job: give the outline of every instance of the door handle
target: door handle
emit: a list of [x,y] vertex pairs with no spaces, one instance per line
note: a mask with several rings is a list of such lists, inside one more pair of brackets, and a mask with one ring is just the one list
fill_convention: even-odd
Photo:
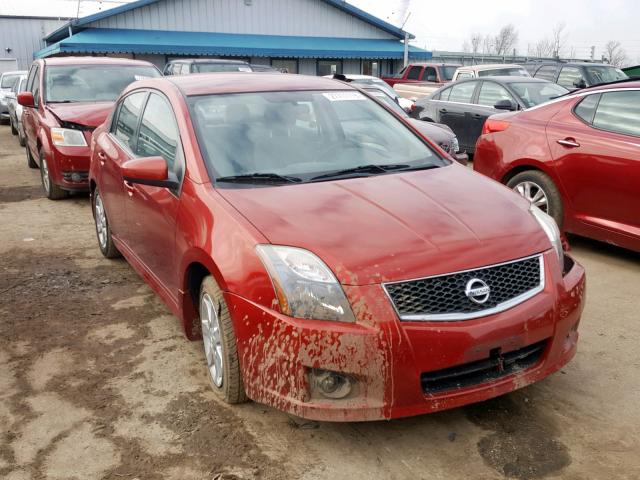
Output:
[[123,180],[123,183],[129,197],[132,197],[134,193],[135,189],[133,184],[130,182],[126,180]]
[[104,166],[105,162],[105,161],[107,157],[105,153],[101,151],[98,151],[97,155],[101,166]]
[[438,111],[441,113],[446,113],[448,112],[447,109],[443,109],[445,108],[441,109]]
[[472,117],[476,119],[483,119],[484,117],[483,115],[479,114],[472,114]]
[[557,140],[557,143],[563,146],[571,148],[579,147],[580,145],[574,138],[568,137],[567,138],[559,140]]

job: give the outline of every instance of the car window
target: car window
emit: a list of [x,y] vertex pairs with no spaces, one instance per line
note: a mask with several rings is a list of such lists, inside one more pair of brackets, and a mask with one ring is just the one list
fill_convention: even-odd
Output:
[[437,81],[437,73],[435,68],[431,67],[425,67],[424,72],[422,78],[424,81],[428,81],[433,82]]
[[529,76],[529,73],[524,68],[520,67],[509,67],[505,68],[498,68],[487,70],[482,70],[478,71],[478,77],[495,76]]
[[455,73],[458,67],[454,66],[444,66],[446,67],[441,67],[440,71],[441,73],[441,80],[447,81],[447,82],[452,80]]
[[187,75],[191,73],[190,70],[190,64],[186,63],[185,63],[181,65],[180,74],[185,75]]
[[449,96],[448,101],[452,102],[465,103],[471,103],[476,86],[477,82],[471,81],[457,84],[451,87],[451,91]]
[[595,84],[605,83],[617,81],[627,79],[628,77],[623,71],[618,68],[611,66],[584,66],[585,69]]
[[504,87],[494,82],[484,81],[481,86],[477,103],[480,105],[493,107],[499,100],[509,100],[515,103],[513,98]]
[[589,124],[593,123],[593,118],[600,98],[600,94],[596,94],[592,95],[589,95],[582,99],[579,103],[574,109],[575,114],[580,118]]
[[510,83],[511,90],[514,91],[526,108],[529,108],[569,93],[569,90],[554,83],[548,82],[540,82],[525,81],[521,82],[514,82]]
[[581,70],[578,68],[574,67],[564,66],[561,71],[557,83],[562,86],[571,89],[576,88],[580,80],[584,80]]
[[451,91],[451,87],[450,87],[443,90],[442,90],[438,96],[438,98],[434,97],[434,99],[438,99],[442,101],[448,101]]
[[459,72],[457,78],[457,80],[461,80],[471,78],[473,78],[473,74],[470,72]]
[[147,94],[146,92],[137,92],[129,95],[122,100],[118,108],[117,117],[114,122],[112,127],[112,131],[115,136],[124,146],[128,147],[131,152],[135,152],[135,135],[143,104]]
[[165,159],[169,173],[174,175],[180,182],[182,178],[183,170],[179,132],[171,105],[163,96],[151,92],[145,107],[141,122],[135,151],[138,156],[143,157],[161,156]]
[[640,136],[640,124],[637,120],[640,116],[640,91],[636,90],[634,91],[623,91],[602,93],[602,95],[594,116],[593,123],[595,127],[623,134],[627,134],[636,136]]
[[535,73],[534,77],[554,82],[557,72],[557,66],[553,65],[549,65],[547,66],[543,66]]
[[4,74],[1,78],[0,84],[0,88],[5,89],[12,89],[14,85],[18,80],[20,76],[20,74]]
[[34,102],[34,106],[37,108],[39,106],[40,94],[40,73],[41,69],[39,64],[38,64],[35,71],[34,76],[33,83],[31,86],[31,91],[33,95]]
[[407,79],[410,80],[418,80],[422,69],[422,67],[416,66],[412,67],[411,67],[407,75]]
[[26,91],[32,91],[32,85],[36,76],[36,73],[38,64],[34,63],[31,67],[29,71],[28,78],[27,77]]

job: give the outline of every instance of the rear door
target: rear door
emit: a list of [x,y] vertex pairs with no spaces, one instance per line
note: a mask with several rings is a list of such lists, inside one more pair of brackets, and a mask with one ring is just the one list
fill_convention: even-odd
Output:
[[[137,257],[165,288],[168,294],[177,302],[178,282],[175,265],[175,243],[176,221],[179,203],[180,190],[170,190],[165,188],[125,182],[129,245]],[[144,108],[135,147],[136,157],[162,156],[166,161],[170,178],[182,183],[185,167],[185,161],[178,126],[169,100],[159,92],[151,92]]]
[[469,112],[474,108],[473,101],[475,91],[478,81],[473,80],[454,84],[448,91],[449,93],[445,101],[443,95],[436,106],[437,122],[446,124],[452,129],[458,138],[461,147],[472,152],[475,145],[475,139],[472,139],[472,126],[469,122]]
[[[640,135],[640,122],[629,120],[640,118],[640,90],[627,89],[585,96],[573,109],[564,108],[552,119],[547,128],[548,139],[557,170],[577,222],[573,231],[633,247],[631,236],[635,236],[635,248],[640,248]],[[603,232],[608,232],[618,238],[603,237]]]
[[148,94],[146,91],[135,91],[120,100],[116,108],[110,131],[101,133],[96,139],[94,155],[92,159],[100,162],[100,174],[97,179],[99,188],[106,210],[113,235],[128,244],[130,240],[128,236],[125,206],[126,202],[126,196],[121,169],[121,164],[135,156],[137,131],[144,103]]

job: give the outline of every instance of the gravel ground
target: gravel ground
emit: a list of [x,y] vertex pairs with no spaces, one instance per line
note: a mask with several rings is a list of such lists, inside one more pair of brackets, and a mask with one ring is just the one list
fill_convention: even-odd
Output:
[[5,125],[0,128],[0,478],[5,479],[317,479],[498,479],[503,478],[640,479],[640,334],[640,255],[584,239],[572,238],[574,256],[586,267],[588,276],[587,304],[580,327],[581,337],[577,356],[563,371],[537,384],[496,399],[460,409],[398,421],[349,424],[309,423],[256,403],[232,407],[219,403],[210,391],[199,342],[187,342],[176,319],[125,262],[103,260],[97,248],[88,198],[81,195],[53,203],[42,197],[38,171],[27,168],[25,154]]

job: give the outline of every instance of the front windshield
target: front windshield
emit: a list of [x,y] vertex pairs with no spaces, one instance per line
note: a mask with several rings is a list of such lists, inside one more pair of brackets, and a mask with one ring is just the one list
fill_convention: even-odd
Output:
[[441,73],[443,81],[451,81],[453,78],[454,74],[458,67],[456,66],[443,66],[445,67],[441,67]]
[[228,72],[252,72],[251,68],[247,65],[241,64],[215,63],[195,63],[193,67],[194,71],[198,73],[205,73]]
[[601,66],[586,66],[585,68],[588,74],[592,79],[594,84],[608,83],[626,79],[629,78],[623,71],[618,68],[613,67]]
[[548,82],[519,82],[510,84],[511,88],[515,91],[527,108],[543,103],[563,95],[567,94],[569,90],[559,85]]
[[448,164],[382,106],[356,90],[341,91],[318,91],[272,92],[195,96],[189,98],[191,117],[195,124],[199,144],[211,173],[222,183],[222,177],[246,176],[257,173],[293,177],[298,181],[314,181],[316,177],[364,166],[380,170],[372,174],[386,173],[379,166],[407,169],[431,168]]
[[154,67],[109,64],[111,65],[84,65],[62,66],[47,66],[45,70],[45,101],[51,103],[74,102],[115,101],[125,87],[134,81],[152,77],[160,77],[160,72]]
[[494,76],[520,76],[531,77],[525,68],[519,67],[509,67],[507,68],[499,68],[488,70],[481,70],[477,73],[479,77]]
[[0,88],[5,89],[11,89],[14,85],[20,76],[20,74],[8,74],[3,76],[0,84]]

